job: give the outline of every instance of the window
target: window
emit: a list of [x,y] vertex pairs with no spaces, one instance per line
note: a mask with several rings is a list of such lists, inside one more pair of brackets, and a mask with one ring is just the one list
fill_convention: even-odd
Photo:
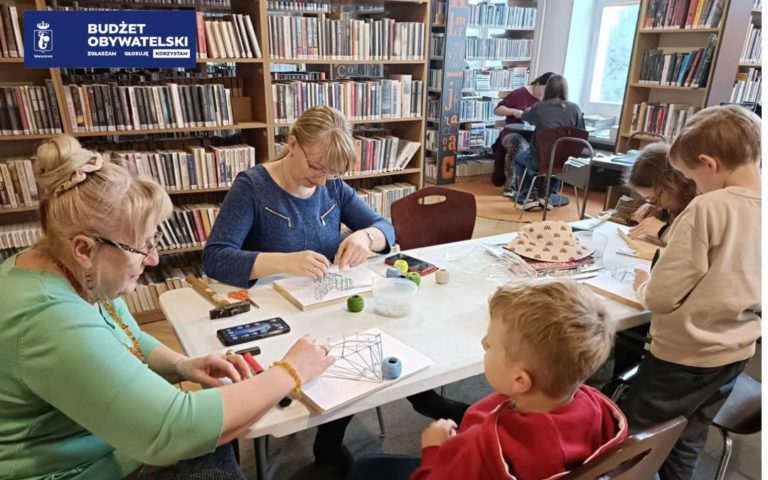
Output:
[[601,8],[598,12],[600,16],[596,48],[593,48],[592,79],[589,97],[589,103],[621,104],[623,100],[632,47],[635,34],[635,28],[640,5],[636,2],[622,2],[603,0]]

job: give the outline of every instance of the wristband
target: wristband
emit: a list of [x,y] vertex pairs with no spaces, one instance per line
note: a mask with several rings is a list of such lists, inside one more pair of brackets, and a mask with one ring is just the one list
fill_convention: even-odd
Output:
[[369,240],[369,250],[373,251],[374,237],[372,233],[368,230],[365,230],[365,232]]
[[289,363],[285,361],[277,361],[272,364],[273,367],[277,366],[285,369],[291,376],[295,382],[295,386],[291,392],[295,396],[300,395],[301,391],[302,382],[300,377],[298,373],[293,366]]

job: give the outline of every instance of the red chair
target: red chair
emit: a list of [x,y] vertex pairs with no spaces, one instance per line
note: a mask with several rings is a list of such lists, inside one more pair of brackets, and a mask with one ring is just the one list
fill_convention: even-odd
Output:
[[624,441],[580,466],[561,478],[563,480],[652,480],[667,457],[685,428],[687,420],[681,416],[648,430],[627,437]]
[[403,250],[459,241],[472,238],[477,211],[475,198],[472,194],[442,187],[432,186],[417,191],[393,203],[391,209],[391,218],[394,226],[397,242]]

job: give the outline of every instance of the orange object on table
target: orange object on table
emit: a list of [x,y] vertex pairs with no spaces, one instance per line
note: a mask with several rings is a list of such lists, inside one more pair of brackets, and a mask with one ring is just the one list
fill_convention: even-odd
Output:
[[235,290],[237,291],[232,291],[228,293],[228,297],[236,300],[243,301],[247,301],[257,308],[261,307],[251,299],[247,290]]

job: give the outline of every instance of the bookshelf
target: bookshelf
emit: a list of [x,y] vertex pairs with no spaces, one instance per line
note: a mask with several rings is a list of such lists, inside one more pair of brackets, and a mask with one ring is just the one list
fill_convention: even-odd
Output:
[[[199,27],[203,24],[230,21],[237,27],[233,15],[249,16],[261,55],[237,56],[224,48],[224,41],[218,37],[220,52],[214,59],[206,30],[197,33],[207,44],[207,57],[198,56],[196,69],[186,69],[190,79],[172,77],[121,83],[120,87],[149,88],[147,95],[170,95],[170,81],[182,84],[224,84],[231,94],[231,121],[211,124],[200,117],[201,123],[182,125],[167,118],[163,128],[141,119],[137,128],[116,127],[117,120],[100,121],[95,108],[88,122],[82,118],[86,111],[78,112],[76,99],[88,95],[102,76],[108,83],[111,71],[74,69],[23,69],[23,58],[1,56],[0,88],[16,85],[50,90],[61,124],[60,131],[77,137],[85,146],[101,152],[110,151],[114,162],[118,151],[139,150],[146,156],[121,160],[138,172],[140,166],[167,188],[175,207],[175,226],[168,223],[167,243],[161,252],[161,267],[146,270],[149,285],[127,301],[139,323],[163,318],[156,308],[158,295],[166,289],[184,285],[180,277],[168,278],[168,271],[183,274],[182,265],[193,263],[199,275],[199,261],[204,235],[196,237],[193,210],[208,216],[208,227],[215,219],[216,210],[240,168],[273,158],[293,118],[277,118],[273,94],[278,85],[290,84],[273,74],[287,70],[320,74],[337,83],[382,83],[393,76],[426,86],[429,0],[384,0],[358,7],[342,1],[304,2],[307,8],[283,8],[300,3],[262,0],[177,0],[173,3],[57,0],[57,8],[79,7],[117,9],[196,9]],[[382,39],[382,30],[356,30],[355,56],[322,56],[322,52],[293,56],[279,55],[275,47],[286,40],[271,30],[276,18],[289,17],[301,27],[339,19],[357,20],[356,26],[386,23],[397,30],[403,52],[390,51],[388,59],[371,53],[384,53],[381,41],[365,55],[372,38]],[[386,210],[399,193],[394,193],[391,184],[410,184],[412,189],[423,186],[424,152],[420,147],[406,165],[393,171],[385,168],[358,170],[345,177],[364,199],[380,210]],[[351,121],[357,133],[387,133],[402,140],[423,145],[426,91],[418,102],[413,98],[408,114],[385,117],[372,111]],[[28,159],[40,142],[58,133],[48,129],[32,134],[0,134],[0,163],[22,157]],[[38,222],[37,203],[0,207],[0,240],[10,230]],[[17,7],[19,20],[26,9],[47,10],[53,0],[2,0]],[[159,151],[183,152],[194,147],[205,151],[199,159],[190,155],[187,177],[183,157],[153,157],[149,153]],[[241,145],[252,148],[245,156],[226,157],[224,149]],[[380,68],[384,74],[376,78],[348,73],[361,68]],[[201,178],[201,169],[212,167],[204,177],[225,168],[228,178]],[[301,49],[306,29],[286,43]],[[329,47],[331,30],[325,30],[327,41],[314,47]],[[175,228],[184,228],[187,221],[186,243]],[[111,105],[116,116],[120,105]],[[120,89],[111,91],[119,99]],[[93,74],[95,80],[82,78]]]
[[[658,0],[642,0],[640,10],[619,126],[616,151],[623,152],[659,139],[650,136],[636,135],[630,138],[634,132],[643,131],[661,134],[671,141],[685,122],[687,117],[699,109],[729,101],[744,41],[744,32],[750,18],[751,2],[738,0],[716,0],[712,2],[701,2],[694,0],[679,0],[669,9],[669,3]],[[713,6],[707,12],[707,5]]]
[[743,103],[747,102],[761,104],[762,68],[761,34],[762,30],[762,0],[754,0],[750,14],[749,23],[744,39],[744,43],[739,60],[738,71],[729,102],[734,103]]
[[427,127],[426,144],[432,153],[426,165],[425,177],[429,183],[447,184],[479,178],[492,172],[493,166],[490,149],[503,127],[503,118],[495,116],[493,111],[500,99],[510,91],[526,85],[531,72],[535,71],[540,41],[539,34],[544,13],[544,0],[471,1],[467,2],[447,0],[439,5],[433,2],[432,34],[427,112],[429,120]]

